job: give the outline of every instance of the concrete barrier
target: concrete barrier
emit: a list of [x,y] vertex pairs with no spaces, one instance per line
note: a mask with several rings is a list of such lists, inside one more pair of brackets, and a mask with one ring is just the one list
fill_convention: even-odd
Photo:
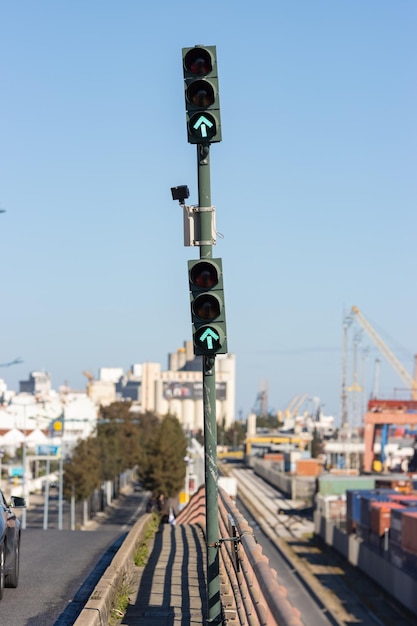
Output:
[[100,580],[94,590],[73,626],[103,626],[109,624],[111,609],[116,596],[117,591],[124,582],[129,583],[135,566],[134,561],[134,555],[136,546],[144,540],[145,530],[148,523],[152,518],[152,514],[145,514],[137,521],[129,533]]

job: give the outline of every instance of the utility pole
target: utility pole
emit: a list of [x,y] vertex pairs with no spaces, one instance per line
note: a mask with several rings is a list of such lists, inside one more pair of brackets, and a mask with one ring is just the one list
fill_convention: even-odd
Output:
[[343,322],[343,352],[342,375],[341,402],[341,425],[343,429],[347,428],[349,423],[348,404],[347,384],[348,372],[348,330],[352,322],[352,318],[348,315],[344,315]]
[[184,208],[184,219],[185,245],[200,246],[199,260],[188,260],[188,270],[194,354],[202,356],[205,468],[208,618],[208,624],[219,624],[223,622],[220,598],[218,496],[216,392],[216,354],[227,354],[227,338],[223,286],[222,260],[212,256],[212,246],[216,244],[215,211],[211,201],[210,145],[221,141],[221,132],[216,47],[199,45],[191,48],[182,48],[188,143],[196,145],[198,190],[198,206],[186,207],[184,201],[188,196],[188,188],[184,186],[172,189],[173,199],[178,199]]

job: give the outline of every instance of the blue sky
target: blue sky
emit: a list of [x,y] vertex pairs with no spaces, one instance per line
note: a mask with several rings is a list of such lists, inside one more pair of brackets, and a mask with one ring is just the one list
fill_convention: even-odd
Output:
[[[55,388],[66,381],[74,388],[85,387],[82,371],[154,361],[167,365],[167,355],[191,337],[186,259],[198,258],[198,248],[183,247],[182,212],[169,193],[172,186],[188,184],[192,203],[197,201],[196,148],[187,143],[180,48],[201,44],[217,46],[223,141],[211,148],[211,191],[221,235],[212,254],[223,258],[229,350],[237,356],[237,410],[244,418],[253,406],[260,388],[268,387],[270,409],[284,408],[295,393],[319,397],[326,413],[339,414],[342,361],[342,318],[352,305],[358,306],[411,374],[417,345],[415,269],[416,263],[417,39],[417,4],[409,0],[295,1],[266,0],[256,3],[214,0],[205,6],[185,1],[95,0],[2,3],[0,29],[0,195],[2,238],[0,260],[2,268],[1,363],[21,357],[24,363],[0,370],[0,374],[13,389],[34,369],[50,371]],[[380,392],[388,395],[405,385],[382,358]],[[372,347],[365,361],[367,383],[370,387],[377,352],[364,334],[361,348]]]

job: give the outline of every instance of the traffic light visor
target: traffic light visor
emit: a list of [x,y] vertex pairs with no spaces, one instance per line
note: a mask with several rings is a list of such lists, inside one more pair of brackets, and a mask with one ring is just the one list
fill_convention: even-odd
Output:
[[212,70],[212,61],[210,53],[205,49],[196,47],[188,51],[184,58],[184,66],[187,71],[196,76],[205,76],[209,74]]
[[196,264],[191,268],[190,273],[190,280],[191,284],[201,289],[209,289],[213,287],[218,284],[219,280],[219,276],[217,268],[214,264],[203,261]]

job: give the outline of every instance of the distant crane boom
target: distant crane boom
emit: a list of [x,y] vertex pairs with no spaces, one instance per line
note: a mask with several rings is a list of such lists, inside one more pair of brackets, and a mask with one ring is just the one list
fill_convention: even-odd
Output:
[[413,393],[413,398],[417,391],[417,382],[409,373],[395,356],[356,306],[352,306],[352,312],[362,327],[367,333],[378,349],[385,357],[394,370],[400,377],[406,385]]
[[297,401],[299,397],[299,394],[295,394],[297,395],[294,395],[286,407],[283,412],[284,417],[287,418],[291,417],[292,413],[293,407]]
[[1,362],[0,367],[10,367],[10,366],[23,363],[23,360],[19,357],[18,357],[12,361],[6,363],[2,363]]
[[303,403],[307,398],[308,393],[304,393],[301,397],[292,408],[292,413],[296,418],[299,409]]

